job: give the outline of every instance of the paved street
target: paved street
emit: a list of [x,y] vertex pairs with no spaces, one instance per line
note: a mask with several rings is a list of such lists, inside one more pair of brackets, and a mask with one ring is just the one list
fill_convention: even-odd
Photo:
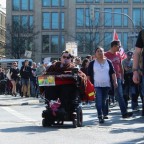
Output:
[[120,115],[120,111],[119,111],[117,106],[111,109],[108,121],[107,119],[104,124],[99,125],[98,120],[96,116],[96,111],[93,103],[91,108],[84,106],[83,111],[84,126],[80,128],[72,128],[72,122],[65,122],[63,126],[58,126],[43,128],[41,125],[41,119],[42,121],[41,114],[45,108],[43,103],[37,98],[24,98],[8,96],[2,96],[1,94],[0,99],[0,144],[41,144],[82,144],[144,144],[144,118],[140,116],[141,112],[135,112],[132,118],[123,120]]

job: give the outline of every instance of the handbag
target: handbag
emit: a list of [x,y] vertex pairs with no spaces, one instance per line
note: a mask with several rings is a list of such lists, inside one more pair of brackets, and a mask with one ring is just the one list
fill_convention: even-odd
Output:
[[89,101],[93,101],[95,98],[95,90],[94,85],[89,81],[91,80],[87,79],[87,84],[85,88],[85,94],[86,98],[85,99]]
[[8,69],[6,76],[9,80],[11,80],[11,76],[10,69]]

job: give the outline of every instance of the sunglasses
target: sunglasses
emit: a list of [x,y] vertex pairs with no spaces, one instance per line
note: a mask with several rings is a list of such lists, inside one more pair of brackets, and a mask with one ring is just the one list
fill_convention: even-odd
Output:
[[70,59],[70,56],[63,56],[64,59]]

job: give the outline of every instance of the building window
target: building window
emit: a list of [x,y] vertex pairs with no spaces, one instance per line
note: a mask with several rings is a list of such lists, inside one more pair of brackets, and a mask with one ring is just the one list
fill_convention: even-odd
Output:
[[50,29],[50,13],[44,12],[46,13],[43,13],[42,19],[43,17],[42,24],[42,28],[45,29]]
[[20,10],[20,0],[13,0],[12,2],[13,10],[17,10],[15,11]]
[[140,26],[141,18],[141,9],[139,8],[134,8],[133,11],[133,19],[135,26]]
[[62,50],[65,50],[65,39],[63,35],[61,38],[61,42],[62,48],[61,46]]
[[22,10],[26,11],[29,10],[33,10],[34,1],[32,0],[13,0],[12,3],[13,10],[18,11],[18,10]]
[[124,3],[128,3],[128,0],[123,0]]
[[99,3],[101,1],[99,0],[95,0],[96,3]]
[[92,3],[94,1],[92,0],[85,0],[86,3]]
[[55,13],[52,13],[52,29],[58,29],[59,27],[59,16],[57,12],[53,12]]
[[59,49],[58,51],[59,46],[58,48],[59,44],[58,41],[59,43],[58,38],[58,36],[52,36],[51,39],[51,53],[58,53]]
[[84,33],[80,32],[82,33],[76,33],[76,40],[78,43],[78,52],[83,52],[85,48],[86,43],[85,42]]
[[30,31],[33,30],[34,23],[33,16],[29,16],[29,27]]
[[83,27],[84,25],[84,9],[76,9],[76,26],[79,27]]
[[110,32],[105,32],[104,35],[104,48],[106,52],[108,50],[110,46],[110,42],[112,41],[112,33]]
[[84,0],[76,0],[77,3],[84,3]]
[[20,17],[18,16],[12,16],[12,25],[13,31],[18,31],[20,26]]
[[[124,15],[123,18],[124,16],[123,21],[123,26],[128,26],[128,17]],[[125,15],[126,13],[128,16],[128,9],[126,8],[123,9]]]
[[144,28],[144,9],[142,9],[142,25]]
[[59,5],[59,0],[52,0],[52,6],[54,7],[58,7]]
[[28,16],[21,16],[21,28],[23,31],[24,32],[28,30]]
[[[104,25],[107,26],[112,26],[112,14],[110,13],[105,13],[104,16]],[[112,9],[106,9],[108,8],[104,9],[105,10],[103,11],[112,12]]]
[[[118,14],[114,14],[114,26],[122,26],[122,15]],[[114,12],[118,13],[122,13],[122,9],[116,8],[118,9],[114,9]]]
[[61,13],[61,29],[64,29],[65,24],[64,26],[65,23],[65,21],[64,17],[65,19],[64,13]]
[[49,35],[43,35],[42,38],[42,52],[49,52],[49,43],[50,45],[49,39]]
[[95,13],[95,26],[99,26],[100,24],[100,14],[99,10],[101,9],[94,9],[96,10]]
[[112,2],[112,0],[104,0],[104,2]]
[[122,2],[122,0],[114,0],[114,2]]
[[30,3],[29,8],[31,10],[33,10],[34,5],[34,1],[32,0],[30,0],[29,5]]
[[24,10],[28,10],[28,0],[21,0],[21,6],[22,4],[21,9]]
[[50,0],[42,0],[42,6],[45,7],[50,7],[51,5]]
[[142,1],[140,0],[133,0],[134,3],[137,3],[138,1],[138,3]]
[[85,26],[87,27],[92,26],[92,24],[90,18],[90,14],[89,9],[85,9],[85,14],[86,12],[85,17]]
[[124,32],[126,33],[123,33],[123,47],[125,51],[128,50],[128,33]]
[[61,6],[64,7],[64,0],[61,0]]

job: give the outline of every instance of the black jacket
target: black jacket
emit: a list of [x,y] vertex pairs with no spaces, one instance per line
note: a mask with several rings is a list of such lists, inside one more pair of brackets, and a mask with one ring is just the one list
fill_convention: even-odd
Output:
[[[90,76],[90,80],[94,85],[94,74],[93,67],[95,60],[94,60],[90,62],[88,68],[88,76]],[[113,65],[111,61],[107,59],[107,61],[109,65],[110,69],[109,70],[110,80],[112,84],[112,74],[116,72],[115,71]]]
[[21,78],[28,79],[29,79],[32,74],[31,73],[31,67],[29,66],[22,66],[20,72]]

